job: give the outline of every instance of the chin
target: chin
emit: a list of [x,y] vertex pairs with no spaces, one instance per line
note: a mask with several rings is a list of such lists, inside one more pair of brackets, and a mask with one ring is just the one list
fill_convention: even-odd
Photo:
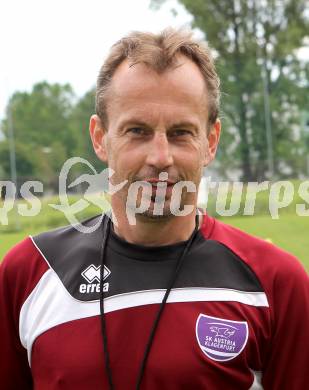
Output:
[[164,212],[163,214],[157,215],[152,212],[152,211],[149,210],[145,211],[146,212],[136,214],[136,218],[138,219],[145,220],[143,221],[147,220],[155,222],[165,221],[175,216],[168,210],[168,212]]

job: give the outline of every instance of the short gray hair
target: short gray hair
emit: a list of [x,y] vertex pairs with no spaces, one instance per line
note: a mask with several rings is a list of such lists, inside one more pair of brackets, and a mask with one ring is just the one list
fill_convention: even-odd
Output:
[[220,81],[214,65],[214,61],[208,46],[205,41],[198,41],[192,38],[192,32],[168,28],[157,34],[146,32],[133,32],[121,39],[113,45],[107,58],[101,68],[99,74],[97,81],[96,98],[96,113],[107,127],[108,120],[107,115],[107,93],[114,74],[117,67],[127,58],[132,65],[139,63],[144,63],[156,72],[161,73],[177,64],[177,55],[181,54],[191,59],[199,68],[204,78],[208,94],[208,121],[210,125],[214,124],[219,114],[220,96]]

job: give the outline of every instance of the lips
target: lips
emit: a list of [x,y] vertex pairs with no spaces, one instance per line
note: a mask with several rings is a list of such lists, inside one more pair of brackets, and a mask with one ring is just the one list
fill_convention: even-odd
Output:
[[146,182],[151,184],[151,190],[152,188],[151,195],[151,200],[154,201],[158,200],[157,201],[161,202],[165,200],[167,200],[171,198],[174,186],[177,183],[168,180],[166,181],[162,181],[151,179],[152,180],[147,180]]
[[156,179],[145,179],[144,181],[149,183],[153,186],[158,186],[162,185],[166,183],[168,185],[166,186],[171,186],[175,184],[175,182],[169,181],[170,180],[164,181]]

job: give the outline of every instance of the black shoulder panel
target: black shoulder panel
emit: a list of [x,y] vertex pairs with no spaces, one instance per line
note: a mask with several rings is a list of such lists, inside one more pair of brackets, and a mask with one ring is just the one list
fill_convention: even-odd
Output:
[[[100,247],[102,240],[102,229],[98,228],[91,233],[83,233],[79,231],[72,226],[68,226],[47,232],[45,232],[33,237],[33,240],[50,266],[57,274],[69,293],[74,297],[80,300],[85,300],[84,294],[78,294],[80,286],[85,280],[81,273],[84,270],[91,264],[98,268],[101,262],[100,257]],[[83,222],[83,225],[89,227],[96,224],[101,217],[100,215]]]
[[[102,240],[102,229],[100,228],[91,233],[81,233],[73,227],[66,227],[38,235],[32,238],[52,269],[56,272],[68,292],[75,298],[82,301],[90,301],[99,299],[100,251]],[[156,289],[165,289],[176,265],[178,255],[182,251],[181,244],[152,248],[127,243],[112,233],[108,241],[106,261],[107,269],[104,282],[108,285],[105,296],[109,296],[136,291]],[[221,288],[252,292],[264,292],[256,275],[247,264],[228,248],[215,240],[206,240],[199,231],[183,263],[183,267],[174,287],[179,288],[195,287],[200,288]],[[91,226],[97,223],[100,216],[84,221],[83,226]],[[176,256],[170,256],[170,252],[178,254]]]

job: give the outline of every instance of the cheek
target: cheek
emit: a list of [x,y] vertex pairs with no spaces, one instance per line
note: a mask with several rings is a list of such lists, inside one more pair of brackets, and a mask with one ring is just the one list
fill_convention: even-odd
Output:
[[185,180],[192,181],[196,184],[198,183],[202,174],[203,168],[202,160],[201,155],[198,150],[194,150],[189,153],[183,153],[178,160],[174,160],[176,169],[177,171]]
[[133,148],[128,149],[125,145],[117,145],[112,148],[110,154],[109,167],[115,171],[114,176],[118,182],[128,179],[129,180],[138,173],[143,165],[143,159],[141,153],[136,149],[131,149]]
[[200,149],[200,159],[202,167],[204,167],[208,165],[211,160],[209,145],[207,138],[205,137],[206,138],[202,141]]
[[198,175],[199,173],[203,168],[205,162],[209,155],[207,142],[201,140],[194,145],[187,151],[180,156],[182,160],[184,165],[187,169],[192,171]]

